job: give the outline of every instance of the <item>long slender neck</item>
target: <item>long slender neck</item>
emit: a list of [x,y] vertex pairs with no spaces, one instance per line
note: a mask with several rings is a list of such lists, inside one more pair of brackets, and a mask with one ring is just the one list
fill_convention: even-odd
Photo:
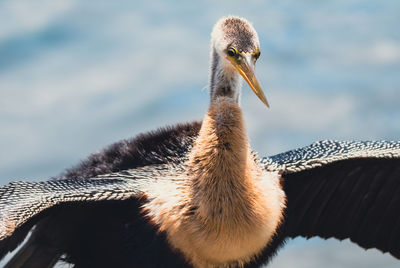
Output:
[[235,101],[228,97],[217,97],[211,104],[209,109],[203,121],[202,126],[191,153],[189,161],[190,171],[192,178],[192,194],[194,206],[198,207],[199,216],[213,227],[216,225],[223,226],[230,226],[232,222],[241,219],[240,222],[248,222],[246,212],[250,210],[251,203],[247,200],[251,195],[253,183],[251,173],[255,163],[251,159],[251,154],[240,107]]
[[233,66],[219,55],[214,47],[212,47],[211,54],[211,62],[210,85],[210,98],[211,102],[215,101],[217,97],[224,96],[230,97],[232,99],[237,103],[241,102],[240,101],[240,94],[242,83],[242,79]]
[[[207,170],[214,172],[225,167],[216,164],[220,163],[241,166],[245,165],[248,154],[248,140],[243,120],[241,109],[238,104],[228,97],[217,97],[210,105],[210,107],[204,119],[197,139],[192,150],[190,161],[202,171]],[[218,161],[218,163],[210,163],[210,161]],[[206,169],[203,167],[208,165],[211,165]],[[230,173],[230,169],[225,171]]]

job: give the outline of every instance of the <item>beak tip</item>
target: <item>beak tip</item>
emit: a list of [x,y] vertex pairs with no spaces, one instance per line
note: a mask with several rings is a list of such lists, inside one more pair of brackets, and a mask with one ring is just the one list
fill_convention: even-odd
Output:
[[256,93],[260,93],[258,94],[257,95],[261,101],[265,104],[267,108],[270,108],[270,106],[265,96],[261,90],[260,88],[259,91]]
[[268,100],[265,100],[263,101],[267,108],[270,108],[270,106],[268,102],[266,101]]

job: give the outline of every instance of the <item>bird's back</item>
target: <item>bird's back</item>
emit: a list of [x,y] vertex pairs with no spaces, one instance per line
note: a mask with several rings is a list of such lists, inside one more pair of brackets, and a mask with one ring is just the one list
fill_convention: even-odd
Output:
[[179,124],[174,126],[161,128],[157,130],[141,134],[133,138],[124,140],[117,142],[98,152],[91,155],[78,166],[68,170],[61,177],[62,179],[73,178],[79,178],[83,179],[88,178],[92,178],[99,175],[117,172],[124,170],[150,165],[171,163],[180,164],[190,149],[198,133],[201,126],[201,122],[191,122],[193,123]]

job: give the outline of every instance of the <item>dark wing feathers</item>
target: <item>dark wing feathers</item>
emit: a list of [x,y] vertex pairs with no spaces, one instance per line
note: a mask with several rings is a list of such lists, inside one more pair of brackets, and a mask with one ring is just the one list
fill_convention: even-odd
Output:
[[268,170],[278,170],[283,174],[284,182],[284,190],[287,196],[287,207],[282,234],[291,237],[302,236],[307,238],[317,236],[324,238],[334,237],[341,240],[348,238],[364,248],[377,248],[384,252],[389,252],[394,256],[400,259],[400,142],[346,142],[325,141],[315,143],[310,146],[267,158],[262,159],[264,163],[269,163]]
[[[152,165],[99,176],[94,178],[82,179],[75,179],[53,180],[42,182],[14,182],[0,188],[0,258],[17,247],[23,240],[29,231],[36,223],[39,227],[33,230],[28,250],[20,250],[20,253],[29,259],[29,267],[41,259],[37,257],[45,253],[54,257],[60,256],[54,249],[62,244],[65,239],[66,243],[66,248],[72,240],[77,239],[72,237],[73,230],[82,227],[83,231],[76,236],[86,236],[88,231],[84,229],[91,224],[96,224],[96,228],[106,222],[105,227],[111,221],[118,222],[122,219],[112,219],[113,213],[122,218],[124,213],[133,213],[140,210],[140,202],[146,195],[147,189],[161,180],[168,180],[172,172],[176,172],[179,167],[173,164],[165,164],[161,165]],[[17,263],[23,258],[12,258],[12,263],[18,267]],[[48,246],[48,241],[54,242],[53,246]],[[62,232],[71,233],[70,236],[61,234]],[[30,256],[33,249],[35,250],[35,256]],[[112,239],[109,234],[102,236]],[[126,204],[134,206],[127,209]],[[98,233],[105,231],[96,229]],[[41,264],[33,267],[42,267],[42,262]],[[103,213],[98,212],[104,207]],[[54,261],[50,257],[49,262]]]
[[106,179],[96,179],[80,180],[72,179],[41,182],[13,182],[0,188],[0,240],[1,240],[11,235],[15,229],[19,227],[31,218],[46,209],[62,203],[99,201],[110,200],[123,200],[137,196],[141,193],[139,180],[130,180],[118,178]]
[[305,170],[323,166],[327,164],[336,162],[342,160],[346,160],[358,158],[386,158],[400,158],[400,141],[340,141],[324,140],[313,143],[309,146],[293,150],[270,157],[264,157],[261,161],[265,166],[267,170],[274,171],[280,171],[286,174]]

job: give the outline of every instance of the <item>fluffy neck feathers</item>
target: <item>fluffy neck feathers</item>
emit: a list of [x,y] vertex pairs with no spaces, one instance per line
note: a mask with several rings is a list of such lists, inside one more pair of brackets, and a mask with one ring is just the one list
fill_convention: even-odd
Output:
[[195,142],[190,157],[189,162],[193,172],[199,172],[206,181],[216,176],[222,179],[226,178],[228,174],[235,172],[243,173],[247,160],[249,152],[249,146],[241,111],[240,106],[228,97],[219,97],[212,102],[208,111],[203,121],[198,137]]
[[[200,211],[204,213],[203,217],[209,217],[215,214],[214,210],[223,210],[216,213],[222,217],[234,207],[241,206],[243,196],[250,186],[250,182],[248,177],[249,169],[253,168],[248,141],[240,107],[231,99],[227,97],[218,97],[211,105],[203,121],[201,129],[191,152],[189,160],[189,165],[193,189],[192,189],[194,201],[199,201]],[[230,218],[233,215],[225,215]]]

